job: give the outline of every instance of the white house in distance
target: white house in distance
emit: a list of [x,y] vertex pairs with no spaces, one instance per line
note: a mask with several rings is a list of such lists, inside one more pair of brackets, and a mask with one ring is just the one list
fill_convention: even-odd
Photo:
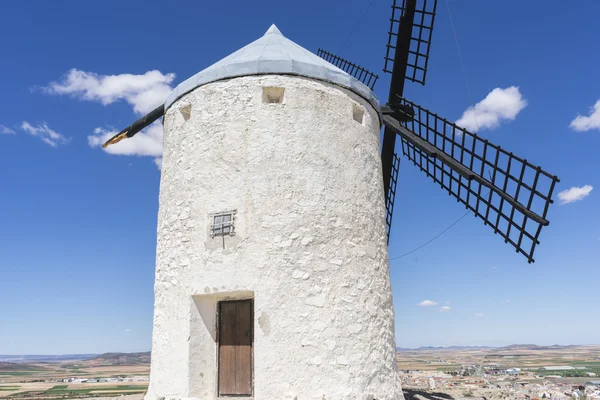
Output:
[[368,87],[336,67],[284,37],[274,25],[265,35],[180,84],[165,102],[163,164],[160,190],[151,375],[147,399],[213,399],[229,396],[258,399],[379,400],[403,399],[396,364],[393,310],[386,239],[384,199],[379,140],[381,123],[378,100]]

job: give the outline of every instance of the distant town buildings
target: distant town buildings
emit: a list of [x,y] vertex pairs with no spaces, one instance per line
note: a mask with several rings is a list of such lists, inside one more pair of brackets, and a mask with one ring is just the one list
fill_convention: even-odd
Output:
[[135,376],[133,377],[126,377],[104,378],[92,378],[70,377],[66,378],[61,381],[64,383],[95,383],[118,382],[144,382],[149,381],[149,376]]
[[[576,371],[582,368],[575,367],[552,366],[528,370],[523,368],[509,368],[503,369],[493,366],[470,365],[461,367],[456,371],[449,372],[433,371],[407,370],[401,372],[402,386],[407,391],[445,393],[456,399],[483,400],[565,400],[582,399],[584,392],[586,400],[600,400],[600,380],[585,380],[585,378],[566,378],[560,375],[546,376],[539,376],[535,371]],[[579,390],[580,386],[584,387],[583,391]]]

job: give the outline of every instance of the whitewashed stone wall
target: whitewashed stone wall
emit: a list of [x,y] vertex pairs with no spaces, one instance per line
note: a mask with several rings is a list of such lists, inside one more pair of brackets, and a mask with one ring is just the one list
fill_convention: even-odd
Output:
[[[237,78],[208,84],[179,99],[166,113],[159,213],[151,381],[146,399],[171,398],[216,399],[217,388],[216,303],[225,298],[254,298],[254,399],[327,399],[402,399],[396,368],[392,297],[389,279],[379,145],[380,122],[376,111],[363,99],[349,91],[327,83],[299,77],[266,75]],[[235,236],[222,238],[209,238],[210,213],[237,209]],[[263,87],[283,87],[285,91],[282,105],[263,103]],[[362,124],[353,119],[353,106],[365,112]],[[187,121],[181,110],[191,104],[191,113]]]

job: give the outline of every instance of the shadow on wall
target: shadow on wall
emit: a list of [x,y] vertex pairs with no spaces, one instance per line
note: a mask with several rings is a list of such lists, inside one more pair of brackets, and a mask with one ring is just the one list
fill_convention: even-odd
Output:
[[[210,294],[198,295],[193,295],[192,297],[197,313],[192,308],[192,331],[197,332],[201,332],[198,317],[202,322],[206,330],[212,339],[212,343],[217,343],[217,335],[218,303],[221,301],[249,299],[254,299],[254,291],[225,291]],[[210,288],[207,287],[205,290],[210,292]]]
[[429,392],[417,390],[409,389],[403,389],[403,393],[406,400],[421,400],[425,399],[430,400],[453,400],[454,398],[446,393],[434,392]]

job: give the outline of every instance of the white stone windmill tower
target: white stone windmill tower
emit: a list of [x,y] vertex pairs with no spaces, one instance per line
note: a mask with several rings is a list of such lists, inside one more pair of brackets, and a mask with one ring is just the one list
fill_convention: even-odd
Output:
[[[109,140],[104,147],[131,136],[164,114],[164,145],[159,212],[151,378],[147,399],[212,399],[229,396],[263,399],[402,399],[396,367],[394,321],[387,252],[399,162],[395,149],[396,135],[400,136],[404,155],[531,262],[538,241],[558,178],[492,143],[401,97],[405,79],[424,84],[436,2],[404,0],[398,6],[394,0],[385,71],[392,73],[389,102],[381,108],[371,89],[377,76],[352,63],[321,50],[319,54],[350,72],[349,74],[285,38],[274,25],[262,37],[180,84],[162,105]],[[380,152],[379,133],[383,124],[386,128]]]
[[371,89],[350,75],[289,40],[273,25],[264,36],[178,85],[164,105],[164,150],[160,191],[151,380],[147,399],[170,398],[214,399],[226,395],[252,396],[256,399],[402,399],[396,368],[393,309],[387,257],[385,212],[379,143],[381,124],[379,104]]

